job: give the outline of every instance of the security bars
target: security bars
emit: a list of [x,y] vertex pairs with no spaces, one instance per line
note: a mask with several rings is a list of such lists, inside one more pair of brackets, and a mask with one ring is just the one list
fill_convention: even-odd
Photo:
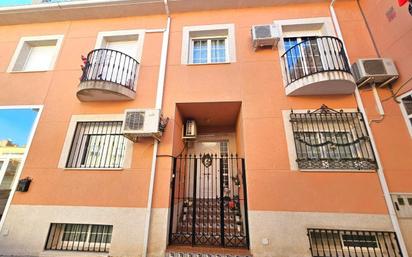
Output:
[[377,170],[377,165],[372,147],[364,121],[363,117],[361,112],[347,112],[332,110],[323,104],[318,110],[301,113],[292,111],[290,115],[290,120],[292,127],[297,158],[296,161],[300,169],[333,169],[356,170]]
[[78,122],[76,128],[66,166],[66,168],[95,168],[99,169],[110,168],[122,168],[124,157],[126,144],[126,140],[122,133],[122,121],[100,121],[96,122]]
[[[206,154],[181,156],[174,158],[172,189],[172,195],[169,237],[169,244],[178,245],[207,246],[243,248],[249,248],[246,176],[244,159],[232,154]],[[223,144],[221,148],[227,148]]]
[[97,252],[109,252],[111,241],[113,226],[109,225],[76,224],[71,224],[51,223],[45,247],[45,250],[74,251]]
[[323,229],[309,228],[307,233],[309,240],[311,253],[313,257],[388,257],[402,257],[398,240],[394,232],[384,231],[371,231],[349,230]]

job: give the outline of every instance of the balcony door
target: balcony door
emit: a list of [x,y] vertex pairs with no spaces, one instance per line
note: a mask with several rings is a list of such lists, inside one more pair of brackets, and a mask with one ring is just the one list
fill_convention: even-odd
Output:
[[107,53],[105,60],[108,65],[106,70],[107,76],[111,77],[110,81],[125,85],[130,88],[134,88],[134,81],[130,78],[135,78],[136,71],[130,58],[128,58],[124,55],[127,55],[135,59],[136,59],[138,48],[137,40],[124,40],[120,41],[106,41],[106,49],[114,50]]

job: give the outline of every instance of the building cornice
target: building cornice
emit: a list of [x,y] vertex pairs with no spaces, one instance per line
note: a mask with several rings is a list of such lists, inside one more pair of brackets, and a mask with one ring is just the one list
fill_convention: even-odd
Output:
[[[0,7],[0,25],[8,25],[65,21],[89,19],[95,19],[112,18],[133,16],[160,15],[166,14],[163,0],[74,0],[57,3],[41,3],[26,5],[4,7]],[[228,9],[243,8],[267,6],[316,2],[327,2],[324,0],[223,0],[169,0],[168,3],[171,13],[214,10],[219,9]]]

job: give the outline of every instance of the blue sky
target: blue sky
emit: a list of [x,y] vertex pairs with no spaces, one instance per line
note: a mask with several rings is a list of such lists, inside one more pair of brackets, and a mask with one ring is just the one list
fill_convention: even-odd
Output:
[[31,4],[32,2],[32,0],[0,0],[0,6],[11,6],[16,5]]
[[27,143],[27,140],[31,130],[31,128],[38,113],[36,110],[28,109],[0,109],[0,140],[5,139],[11,139],[15,143],[19,145],[23,145]]

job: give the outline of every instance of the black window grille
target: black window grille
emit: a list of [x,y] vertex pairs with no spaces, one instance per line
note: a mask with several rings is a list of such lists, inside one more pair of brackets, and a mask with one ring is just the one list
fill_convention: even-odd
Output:
[[308,235],[310,246],[310,250],[313,257],[359,257],[363,256],[374,257],[402,257],[402,255],[396,234],[394,232],[386,231],[372,231],[350,230],[324,229],[320,229],[308,228]]
[[52,223],[50,227],[45,247],[46,250],[75,251],[98,252],[109,252],[111,241],[113,226],[109,225],[76,224],[70,224]]
[[340,169],[373,170],[377,169],[377,166],[373,150],[363,117],[361,112],[346,112],[333,110],[323,105],[318,110],[305,112],[306,113],[291,112],[290,117],[293,133],[297,157],[296,161],[300,169]]
[[68,168],[121,168],[123,163],[126,145],[126,140],[122,133],[122,121],[100,121],[96,122],[78,122],[76,128],[73,139],[66,166]]

